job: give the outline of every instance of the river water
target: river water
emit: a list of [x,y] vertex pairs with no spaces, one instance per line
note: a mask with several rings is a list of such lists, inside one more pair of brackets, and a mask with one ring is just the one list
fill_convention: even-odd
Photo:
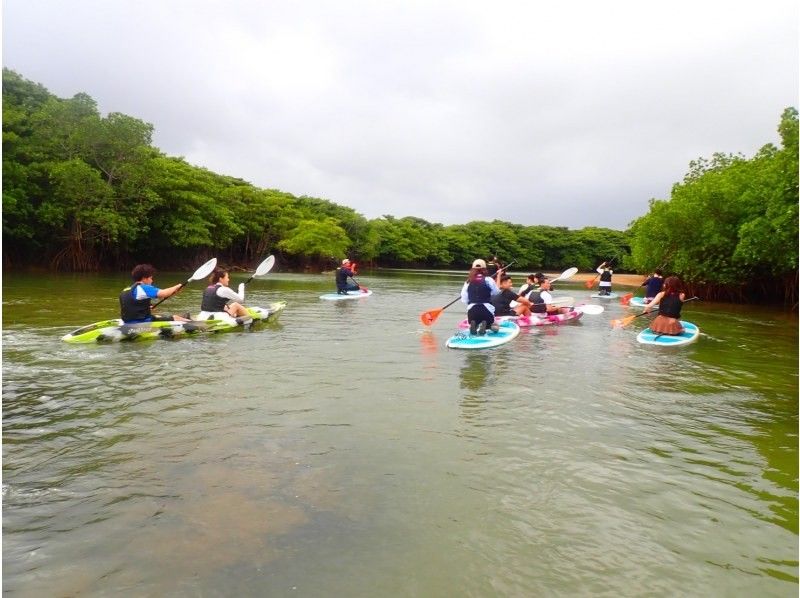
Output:
[[[272,273],[248,286],[248,304],[288,301],[279,323],[255,331],[159,341],[75,347],[58,339],[75,327],[116,315],[116,295],[127,282],[122,275],[4,276],[3,285],[3,592],[15,596],[796,596],[798,592],[798,326],[796,317],[760,308],[694,302],[684,307],[684,318],[701,327],[700,341],[688,347],[667,349],[639,345],[634,339],[645,318],[624,329],[612,329],[609,320],[631,314],[613,300],[604,312],[567,325],[524,330],[512,343],[488,351],[455,351],[443,345],[465,312],[460,302],[447,309],[430,330],[420,324],[419,314],[456,298],[464,273],[381,272],[359,277],[375,294],[355,301],[325,302],[318,295],[331,290],[331,276]],[[163,305],[179,312],[199,307],[200,282]],[[591,301],[583,285],[559,283],[557,293]],[[186,278],[186,274],[158,274],[165,287]]]

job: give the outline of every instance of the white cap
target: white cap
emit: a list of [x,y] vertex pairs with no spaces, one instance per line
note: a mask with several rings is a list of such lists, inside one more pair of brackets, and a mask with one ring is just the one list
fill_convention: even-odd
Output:
[[486,263],[484,260],[480,259],[476,259],[472,264],[472,268],[486,268]]

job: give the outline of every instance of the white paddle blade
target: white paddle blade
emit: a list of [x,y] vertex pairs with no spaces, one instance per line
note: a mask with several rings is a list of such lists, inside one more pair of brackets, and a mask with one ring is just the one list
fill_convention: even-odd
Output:
[[563,272],[556,278],[551,281],[552,282],[562,280],[566,280],[574,276],[578,271],[577,267],[573,267],[568,269]]
[[212,258],[196,270],[195,272],[189,280],[190,281],[194,280],[198,280],[209,276],[216,266],[217,262],[217,258]]
[[258,266],[253,276],[260,276],[265,274],[269,272],[273,267],[275,263],[275,259],[274,255],[270,255]]
[[593,315],[598,315],[604,312],[605,308],[603,306],[599,305],[586,304],[584,305],[576,306],[576,308],[586,314]]

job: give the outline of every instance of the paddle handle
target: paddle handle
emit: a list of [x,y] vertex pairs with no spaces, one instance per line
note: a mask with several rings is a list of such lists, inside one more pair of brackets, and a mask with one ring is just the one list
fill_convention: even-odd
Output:
[[181,290],[190,281],[185,282],[187,283],[181,283],[176,291],[170,295],[161,299],[151,306],[151,310],[153,309],[162,303],[169,298],[173,296]]

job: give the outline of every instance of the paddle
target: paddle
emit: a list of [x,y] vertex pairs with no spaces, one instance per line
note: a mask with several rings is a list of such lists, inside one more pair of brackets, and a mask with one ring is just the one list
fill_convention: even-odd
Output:
[[[650,315],[655,312],[642,312],[642,313],[633,315],[620,319],[611,320],[611,324],[612,328],[621,328],[626,326],[632,322],[635,318],[640,317],[646,315]],[[682,302],[685,304],[690,301],[699,300],[699,297],[695,296]]]
[[262,261],[256,269],[254,273],[245,281],[245,285],[250,283],[255,277],[264,275],[270,271],[274,267],[275,261],[275,257],[272,254]]
[[570,278],[575,275],[578,271],[577,267],[572,267],[562,272],[559,276],[555,278],[550,280],[551,283],[561,280],[566,280]]
[[[587,289],[591,289],[594,285],[594,284],[598,279],[601,275],[599,272],[595,277],[595,278],[590,281],[586,281],[585,285]],[[605,263],[604,265],[609,266],[616,260],[616,256],[610,260],[611,261]]]
[[[441,308],[426,311],[419,316],[424,326],[431,326],[439,317],[443,311],[461,299],[460,294],[457,298]],[[500,269],[498,272],[501,272],[509,268],[516,260],[512,260],[509,264]]]
[[[192,276],[184,283],[181,283],[177,292],[185,286],[194,280],[198,280],[206,277],[216,268],[217,258],[212,258],[196,270]],[[165,301],[169,297],[165,297],[152,305],[151,309],[154,308]]]
[[594,315],[598,315],[604,312],[605,308],[602,305],[586,304],[575,306],[575,307],[585,314]]

